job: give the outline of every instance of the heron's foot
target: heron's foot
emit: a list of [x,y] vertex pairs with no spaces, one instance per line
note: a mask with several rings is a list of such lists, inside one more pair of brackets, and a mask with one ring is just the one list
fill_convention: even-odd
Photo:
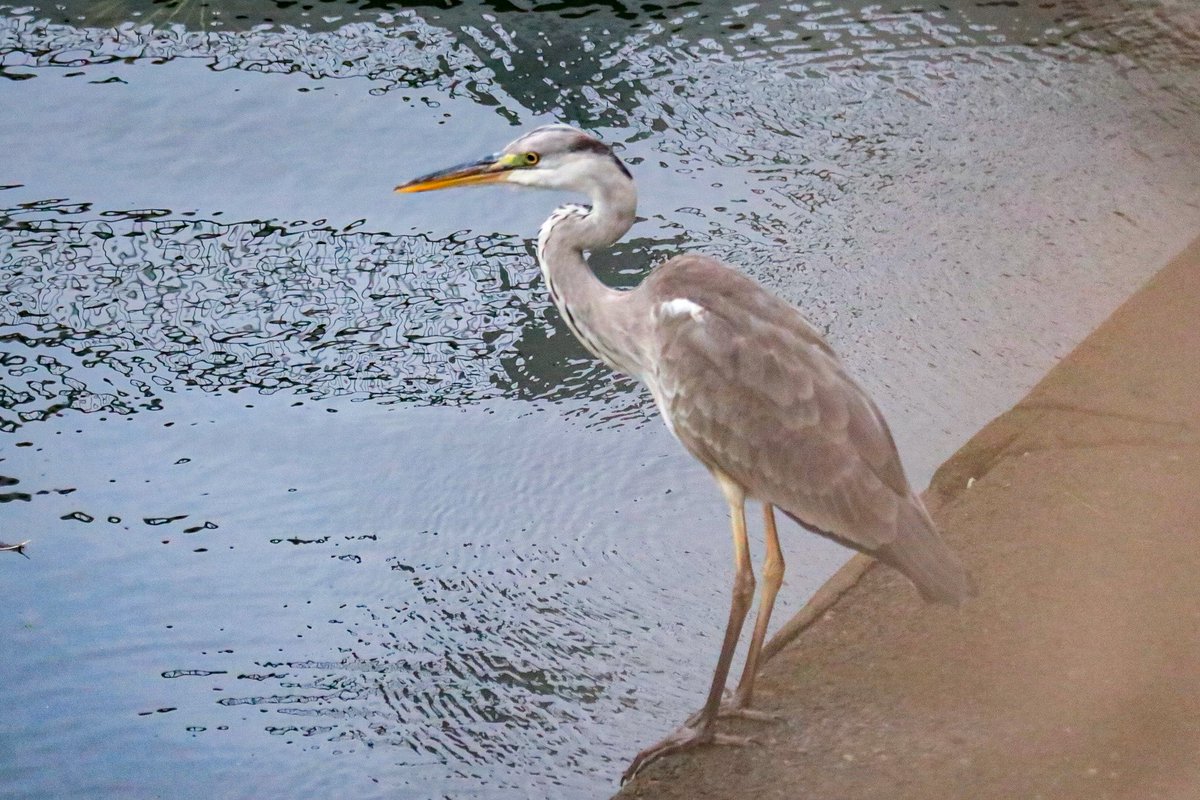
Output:
[[[750,701],[741,693],[732,693],[726,692],[717,712],[717,718],[736,718],[756,722],[783,722],[785,718],[781,715],[750,708]],[[703,714],[703,708],[693,714],[686,722],[685,726],[695,726],[699,724]]]
[[639,752],[622,776],[621,783],[625,783],[632,779],[646,765],[666,755],[706,745],[718,745],[745,746],[759,743],[755,738],[715,733],[710,725],[693,726],[685,724],[659,742]]

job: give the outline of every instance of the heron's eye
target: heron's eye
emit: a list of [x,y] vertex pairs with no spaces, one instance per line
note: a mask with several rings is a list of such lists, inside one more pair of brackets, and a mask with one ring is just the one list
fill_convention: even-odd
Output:
[[528,152],[523,155],[523,161],[526,166],[532,166],[537,164],[541,158],[536,152]]

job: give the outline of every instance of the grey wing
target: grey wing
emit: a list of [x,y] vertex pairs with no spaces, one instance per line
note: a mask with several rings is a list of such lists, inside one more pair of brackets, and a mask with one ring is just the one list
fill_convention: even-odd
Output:
[[790,307],[800,324],[777,313],[765,317],[748,313],[733,319],[697,299],[704,312],[662,319],[659,328],[660,354],[656,380],[662,408],[678,438],[699,460],[728,474],[752,496],[780,507],[806,524],[870,552],[894,538],[899,507],[911,495],[890,435],[874,404],[843,369],[824,343]]
[[871,554],[904,572],[927,599],[958,604],[974,591],[963,565],[942,541],[924,507],[908,485],[893,440],[881,413],[862,388],[846,373],[832,350],[798,311],[748,279],[709,259],[688,257],[646,283],[655,313],[654,338],[658,350],[655,371],[648,382],[664,416],[680,441],[702,462],[725,473],[744,487],[749,495],[779,508],[804,525],[849,546]]

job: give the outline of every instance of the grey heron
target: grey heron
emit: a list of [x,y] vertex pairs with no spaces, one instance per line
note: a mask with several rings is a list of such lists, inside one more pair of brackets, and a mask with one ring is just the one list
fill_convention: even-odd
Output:
[[[926,600],[959,606],[972,592],[972,581],[957,556],[945,545],[924,506],[908,483],[889,429],[875,403],[843,367],[833,350],[796,308],[716,259],[694,254],[679,255],[655,267],[636,288],[625,291],[608,288],[590,269],[584,253],[611,245],[627,232],[635,220],[637,195],[632,175],[607,144],[571,126],[556,124],[535,128],[487,158],[429,174],[397,187],[396,192],[418,192],[461,186],[501,183],[578,192],[589,196],[592,205],[565,205],[555,210],[539,230],[537,256],[546,286],[565,323],[586,348],[613,369],[636,378],[648,388],[668,428],[685,448],[711,472],[729,507],[736,567],[730,612],[718,660],[704,707],[667,738],[641,751],[622,777],[625,782],[651,761],[666,754],[708,743],[744,744],[748,740],[715,731],[719,715],[755,716],[750,707],[759,658],[785,566],[775,524],[775,507],[806,528],[874,557],[906,574]],[[731,699],[722,703],[727,675],[756,586],[749,553],[744,507],[747,498],[762,502],[766,547],[761,598],[745,666]]]

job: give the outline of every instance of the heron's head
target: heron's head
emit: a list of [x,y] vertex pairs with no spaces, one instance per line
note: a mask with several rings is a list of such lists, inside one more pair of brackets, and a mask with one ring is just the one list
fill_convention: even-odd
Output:
[[556,124],[540,127],[521,136],[499,152],[480,160],[440,170],[397,186],[395,191],[404,193],[428,191],[452,187],[498,183],[509,183],[532,187],[576,191],[594,195],[607,184],[618,182],[632,183],[632,177],[609,146],[590,135],[568,125]]

